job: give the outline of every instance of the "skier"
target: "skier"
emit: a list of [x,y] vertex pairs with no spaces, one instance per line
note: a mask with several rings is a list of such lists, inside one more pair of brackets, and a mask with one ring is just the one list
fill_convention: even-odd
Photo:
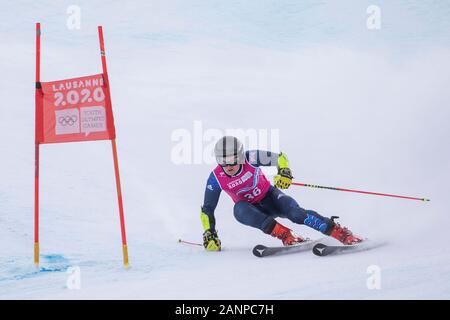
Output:
[[[293,233],[293,231],[276,221],[276,217],[287,218],[297,224],[303,224],[334,238],[346,245],[354,244],[363,241],[360,237],[353,235],[348,228],[340,226],[334,219],[339,217],[334,216],[330,218],[324,217],[314,211],[301,208],[293,198],[283,193],[280,189],[287,189],[291,185],[293,177],[285,154],[258,150],[244,152],[243,145],[236,137],[224,136],[216,143],[214,151],[218,165],[211,173],[207,181],[204,198],[204,202],[201,208],[201,219],[204,231],[203,236],[203,245],[207,251],[221,251],[221,243],[216,230],[214,213],[222,190],[226,192],[235,203],[234,208],[234,216],[240,223],[259,229],[265,233],[282,240],[284,246],[294,245],[305,241],[306,239]],[[274,186],[271,185],[261,170],[260,166],[277,166],[278,173],[274,178]]]

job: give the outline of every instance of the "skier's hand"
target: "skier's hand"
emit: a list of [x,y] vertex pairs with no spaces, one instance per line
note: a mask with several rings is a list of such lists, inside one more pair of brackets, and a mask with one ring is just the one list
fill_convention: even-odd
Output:
[[281,189],[285,189],[289,188],[292,182],[293,177],[290,169],[288,168],[282,168],[284,169],[279,169],[278,173],[279,174],[274,177],[274,184],[276,187]]
[[221,243],[220,239],[219,239],[216,231],[208,229],[203,234],[203,244],[206,250],[209,251],[220,251],[221,249]]
[[282,189],[287,189],[291,185],[293,177],[289,165],[288,159],[286,155],[282,153],[280,153],[277,164],[278,172],[278,173],[274,178],[274,185],[279,188]]

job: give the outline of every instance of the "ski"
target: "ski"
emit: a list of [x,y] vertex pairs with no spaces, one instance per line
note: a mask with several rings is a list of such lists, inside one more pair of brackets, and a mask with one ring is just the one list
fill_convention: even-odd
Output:
[[372,241],[373,240],[365,240],[359,243],[351,245],[327,245],[323,243],[319,243],[315,244],[312,251],[317,256],[324,256],[340,254],[358,252],[373,249],[380,246],[384,244],[384,243]]
[[312,249],[318,243],[324,238],[316,240],[307,240],[303,242],[296,245],[289,246],[269,247],[260,244],[255,246],[252,251],[255,256],[260,258],[275,255],[298,252],[308,251]]

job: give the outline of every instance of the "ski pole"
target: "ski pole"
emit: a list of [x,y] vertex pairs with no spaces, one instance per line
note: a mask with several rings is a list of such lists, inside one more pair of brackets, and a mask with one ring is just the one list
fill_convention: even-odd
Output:
[[198,243],[191,242],[180,239],[177,241],[180,243],[191,245],[199,246],[203,246],[202,244]]
[[391,197],[407,199],[412,200],[426,201],[430,201],[430,199],[413,197],[397,195],[389,194],[374,192],[365,191],[348,189],[335,187],[324,186],[308,184],[302,183],[292,182],[292,185],[302,186],[306,187],[324,189],[339,191],[351,192],[358,193],[374,195]]

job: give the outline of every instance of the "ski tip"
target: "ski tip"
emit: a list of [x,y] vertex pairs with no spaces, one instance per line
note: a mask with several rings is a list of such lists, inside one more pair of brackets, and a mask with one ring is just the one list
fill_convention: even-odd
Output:
[[327,246],[325,244],[319,243],[318,242],[313,248],[312,252],[317,256],[324,256],[325,254],[325,250]]
[[266,246],[262,245],[256,245],[253,249],[253,254],[257,257],[263,257],[264,255],[264,253],[267,248]]

